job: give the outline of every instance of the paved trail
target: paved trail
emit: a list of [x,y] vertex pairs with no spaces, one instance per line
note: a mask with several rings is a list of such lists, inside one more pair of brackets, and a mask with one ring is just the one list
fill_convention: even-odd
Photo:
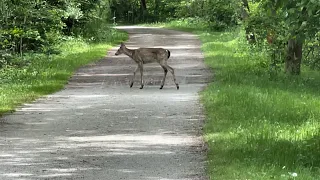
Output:
[[64,90],[40,99],[34,103],[25,105],[12,114],[4,117],[0,121],[0,179],[52,179],[125,180],[171,180],[204,179],[205,154],[202,148],[203,144],[200,136],[203,123],[203,117],[199,102],[198,92],[208,83],[209,73],[203,63],[203,56],[200,50],[200,42],[194,35],[177,31],[154,28],[130,27],[118,27],[129,32],[130,38],[126,44],[129,48],[146,47],[162,47],[170,49],[172,55],[167,64],[175,68],[177,79],[180,85],[180,90],[176,90],[170,72],[163,90],[159,90],[160,84],[163,74],[162,68],[157,64],[151,64],[145,65],[145,86],[143,90],[139,90],[139,72],[133,88],[129,89],[129,80],[136,65],[133,61],[124,55],[114,56],[117,47],[108,52],[108,56],[100,61],[82,68],[77,71]]

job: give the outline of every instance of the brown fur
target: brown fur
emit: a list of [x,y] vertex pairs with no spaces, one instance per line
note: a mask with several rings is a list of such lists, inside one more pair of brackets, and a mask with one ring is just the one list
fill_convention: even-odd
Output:
[[116,55],[124,54],[128,56],[135,61],[138,65],[133,74],[133,77],[129,87],[133,86],[135,75],[138,70],[140,70],[141,78],[140,83],[141,81],[141,85],[140,89],[142,89],[144,85],[143,76],[143,64],[158,62],[164,71],[164,76],[161,85],[160,89],[162,89],[163,88],[168,70],[172,73],[174,82],[176,85],[177,89],[179,89],[179,86],[176,80],[174,72],[174,69],[168,65],[167,64],[167,60],[169,59],[170,55],[170,51],[166,49],[160,48],[146,48],[132,49],[128,49],[122,42],[120,47],[115,54]]

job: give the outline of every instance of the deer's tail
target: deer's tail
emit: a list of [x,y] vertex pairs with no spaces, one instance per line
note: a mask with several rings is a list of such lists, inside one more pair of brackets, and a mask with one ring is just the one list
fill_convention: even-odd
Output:
[[168,49],[166,50],[168,54],[168,60],[170,57],[171,53]]

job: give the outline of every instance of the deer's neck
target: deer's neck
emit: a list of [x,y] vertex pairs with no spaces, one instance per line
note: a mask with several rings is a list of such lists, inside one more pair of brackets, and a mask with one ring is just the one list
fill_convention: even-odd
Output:
[[124,50],[124,54],[125,54],[131,58],[133,58],[133,56],[134,50],[126,48]]

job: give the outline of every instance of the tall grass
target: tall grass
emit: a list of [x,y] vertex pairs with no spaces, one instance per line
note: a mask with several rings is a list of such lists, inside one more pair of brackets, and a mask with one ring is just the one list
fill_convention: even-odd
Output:
[[13,111],[15,107],[23,103],[31,101],[43,95],[49,94],[61,89],[64,86],[68,79],[76,69],[86,64],[100,59],[106,55],[107,49],[112,47],[114,44],[127,39],[127,34],[114,30],[110,30],[109,36],[104,43],[89,43],[81,39],[70,38],[66,40],[57,48],[61,50],[61,54],[57,55],[48,56],[41,54],[30,54],[25,56],[21,62],[14,64],[23,64],[21,65],[9,66],[0,70],[0,115],[6,112]]
[[166,22],[162,22],[145,24],[141,24],[141,25],[150,26],[162,27],[171,28],[188,31],[193,31],[197,30],[200,31],[207,31],[205,30],[209,29],[209,25],[207,21],[202,18],[198,18],[190,17],[188,18],[183,18]]
[[[221,33],[206,31],[197,28],[193,30],[183,27],[177,29],[187,29],[198,34],[203,44],[202,49],[205,55],[205,62],[213,71],[215,75],[212,83],[201,93],[202,101],[205,105],[206,121],[204,135],[209,147],[208,158],[208,173],[210,179],[225,180],[243,180],[250,179],[254,180],[281,179],[286,180],[290,179],[313,180],[320,179],[320,77],[319,72],[311,71],[304,67],[301,76],[287,76],[281,71],[270,71],[268,63],[268,53],[250,48],[244,39],[244,33],[238,30]],[[170,23],[167,27],[174,27]]]

